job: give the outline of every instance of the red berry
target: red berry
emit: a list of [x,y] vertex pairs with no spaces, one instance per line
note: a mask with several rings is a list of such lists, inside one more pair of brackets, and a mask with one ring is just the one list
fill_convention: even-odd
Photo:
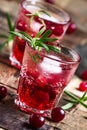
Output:
[[52,116],[53,121],[58,122],[64,119],[65,115],[65,111],[60,107],[55,107],[57,108],[53,108],[51,114],[51,118]]
[[39,22],[37,23],[42,23],[41,20],[42,19],[36,16],[34,17],[35,21]]
[[69,26],[66,32],[68,34],[70,34],[76,31],[77,28],[75,23],[73,22],[72,21],[69,25]]
[[30,17],[26,15],[28,14],[31,14],[29,11],[23,8],[22,9],[22,14],[23,12],[25,16],[28,17]]
[[87,91],[87,82],[81,82],[79,86],[79,90],[83,92],[86,91]]
[[87,70],[83,71],[81,75],[82,79],[87,80]]
[[54,4],[54,0],[46,0],[44,1],[52,4]]
[[56,91],[52,90],[49,90],[49,98],[50,100],[54,100],[55,99],[57,94]]
[[19,50],[21,51],[19,52],[24,52],[25,46],[26,45],[26,41],[20,37],[15,37],[15,41],[17,45]]
[[31,75],[32,77],[36,79],[38,76],[39,75],[38,70],[32,69],[30,67],[29,71],[25,72],[28,74],[26,75]]
[[25,21],[24,21],[20,19],[20,20],[17,21],[17,23],[16,28],[22,31],[25,31],[26,30],[28,26]]
[[43,91],[39,90],[38,90],[35,95],[34,95],[37,102],[41,103],[45,103],[49,101],[49,96],[48,92]]
[[51,27],[52,30],[55,35],[60,36],[62,35],[64,31],[63,30],[63,26],[61,25],[56,25],[58,26],[54,25],[56,26]]
[[40,75],[36,80],[36,82],[40,88],[44,88],[47,84],[47,80],[44,76]]
[[54,35],[61,36],[63,33],[64,32],[63,27],[61,24],[51,23],[50,23],[46,21],[45,22],[47,27],[46,30],[52,30],[52,32]]
[[35,114],[31,114],[33,115],[30,115],[29,122],[30,125],[35,128],[39,128],[43,126],[45,122],[45,118],[40,115]]
[[6,97],[7,93],[7,91],[6,87],[2,86],[0,86],[0,100]]

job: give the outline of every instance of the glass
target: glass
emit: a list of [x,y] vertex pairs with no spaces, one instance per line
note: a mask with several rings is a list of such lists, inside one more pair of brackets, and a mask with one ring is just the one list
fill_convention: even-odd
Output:
[[[17,17],[16,26],[16,31],[24,31],[29,34],[33,37],[36,35],[43,26],[43,22],[42,22],[43,20],[46,26],[46,30],[48,29],[52,30],[52,35],[50,37],[57,37],[59,42],[63,37],[67,29],[70,22],[70,18],[68,14],[63,10],[58,7],[54,6],[51,5],[47,3],[39,2],[36,0],[22,0],[21,4],[20,2],[19,12]],[[22,39],[21,38],[16,36],[14,39],[12,50],[10,56],[11,64],[16,66],[21,67],[21,65],[23,57],[25,46],[26,41]],[[29,20],[32,18],[27,14],[36,14],[34,13],[39,12],[39,16],[40,17],[36,16],[31,20],[33,21]],[[44,10],[45,12],[42,11]]]
[[23,64],[21,68],[21,71],[19,81],[17,94],[17,98],[15,99],[15,103],[19,106],[21,110],[23,110],[27,112],[43,113],[43,115],[47,115],[53,107],[55,107],[58,103],[62,93],[64,89],[71,79],[75,72],[79,64],[80,60],[80,56],[73,50],[69,48],[62,46],[60,48],[61,51],[58,53],[57,54],[51,51],[50,53],[46,53],[44,49],[39,52],[36,50],[32,49],[29,45],[30,44],[26,44],[24,56],[23,60]]

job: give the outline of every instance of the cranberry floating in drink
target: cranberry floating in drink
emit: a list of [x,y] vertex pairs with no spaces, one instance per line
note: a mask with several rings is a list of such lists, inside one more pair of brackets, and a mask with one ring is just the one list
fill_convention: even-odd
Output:
[[[44,45],[45,49],[43,48],[42,48],[39,50],[37,49],[38,45],[35,49],[35,44],[33,49],[32,45],[27,43],[26,44],[23,60],[23,64],[21,68],[21,71],[19,81],[17,94],[17,98],[15,99],[15,103],[19,106],[21,110],[23,110],[27,112],[33,112],[42,114],[46,116],[52,108],[56,107],[57,104],[62,94],[64,89],[71,79],[77,68],[79,64],[80,60],[80,56],[73,50],[69,48],[62,46],[58,48],[58,46],[57,45],[57,49],[55,45],[55,47],[58,51],[58,49],[60,50],[59,52],[53,51],[51,50],[54,50],[53,46],[52,46],[48,44],[48,46],[49,47],[52,49],[48,52],[45,50],[47,47],[45,43]],[[36,41],[37,43],[41,45],[38,41]]]
[[[57,37],[59,42],[62,39],[68,27],[70,20],[70,18],[68,14],[57,6],[57,7],[54,6],[47,3],[39,2],[36,0],[35,1],[31,0],[23,0],[20,4],[19,12],[17,17],[16,26],[16,30],[19,31],[23,31],[29,34],[34,37],[36,37],[35,36],[43,26],[46,26],[46,30],[50,29],[51,31],[52,29],[52,35],[49,37]],[[14,39],[12,50],[10,56],[11,64],[17,66],[21,67],[21,65],[23,57],[25,46],[26,41],[23,40],[16,36]]]

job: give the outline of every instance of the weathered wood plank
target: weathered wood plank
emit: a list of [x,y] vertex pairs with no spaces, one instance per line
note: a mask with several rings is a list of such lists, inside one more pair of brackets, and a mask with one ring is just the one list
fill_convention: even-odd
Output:
[[[28,121],[29,115],[21,111],[15,106],[14,101],[15,96],[18,83],[19,70],[18,70],[10,65],[10,61],[8,60],[9,56],[9,50],[6,55],[6,53],[0,53],[0,84],[6,86],[8,90],[8,94],[6,98],[2,101],[0,103],[0,130],[32,130],[32,128],[28,125]],[[55,0],[55,2],[68,11],[72,18],[78,26],[78,30],[74,33],[70,35],[65,35],[63,40],[62,42],[74,48],[77,48],[79,51],[83,49],[79,48],[78,48],[80,44],[86,47],[87,41],[87,20],[86,16],[87,8],[86,9],[87,1],[85,0],[80,0],[73,2],[73,0],[67,0],[61,1]],[[78,105],[65,114],[67,115],[66,116],[64,120],[58,124],[59,123],[54,123],[47,120],[46,123],[40,130],[86,130],[87,126],[87,109],[82,109],[84,108],[79,105]],[[0,1],[0,31],[1,29],[0,33],[4,33],[7,34],[8,30],[6,19],[6,13],[9,12],[14,23],[14,21],[15,21],[18,9],[18,3],[15,1],[9,2],[9,5],[7,1],[3,0],[4,1]],[[84,93],[81,93],[76,89],[81,81],[82,80],[77,77],[73,77],[73,78],[70,83],[67,87],[68,91],[70,91],[79,96],[83,94]],[[66,102],[63,101],[63,97],[65,97],[65,95],[64,94],[60,102],[60,105],[62,105]],[[79,8],[77,8],[77,5],[79,5]],[[81,69],[83,69],[83,65],[80,66],[82,66]],[[0,40],[0,44],[2,41],[3,40]],[[84,55],[81,56],[84,57]]]
[[[28,123],[29,115],[22,112],[17,109],[14,103],[14,97],[16,96],[12,95],[8,95],[1,103],[0,101],[0,127],[4,128],[8,130],[14,130],[12,129],[17,130],[35,130],[31,128]],[[41,129],[42,130],[52,130],[52,129],[54,130],[54,127],[52,127],[49,125],[45,124]],[[56,130],[59,130],[57,127]]]
[[15,88],[17,87],[17,81],[18,79],[17,78],[19,74],[19,71],[12,67],[7,67],[7,65],[0,63],[0,82],[5,84],[9,86],[11,86]]
[[[15,96],[16,92],[17,86],[13,84],[16,84],[18,77],[18,75],[16,74],[18,70],[10,66],[6,65],[2,63],[0,63],[0,68],[3,68],[1,69],[0,70],[0,74],[1,84],[5,84],[8,90],[8,96],[1,102],[0,103],[0,127],[4,128],[8,130],[14,130],[12,129],[19,130],[28,130],[28,129],[32,130],[28,125],[28,121],[29,115],[28,115],[23,112],[22,112],[15,106],[14,101]],[[46,121],[46,124],[40,129],[43,130],[69,130],[67,129],[71,130],[75,129],[80,130],[84,130],[84,126],[86,126],[86,119],[87,115],[86,111],[80,110],[80,106],[76,106],[78,107],[74,108],[70,111],[66,113],[66,116],[64,120],[60,123],[58,124],[57,122],[56,124],[49,121]],[[74,77],[70,84],[66,87],[68,87],[67,89],[71,91],[73,90],[73,88],[71,89],[69,88],[74,87],[73,84],[74,83],[78,84],[80,82],[80,78],[79,80],[78,77],[76,81],[76,77]],[[65,96],[64,94],[60,102],[60,105],[63,104],[64,101],[62,100]],[[82,125],[80,126],[79,127],[79,122]],[[76,88],[78,86],[77,84]],[[75,120],[77,121],[74,121]],[[9,125],[10,124],[12,125]]]

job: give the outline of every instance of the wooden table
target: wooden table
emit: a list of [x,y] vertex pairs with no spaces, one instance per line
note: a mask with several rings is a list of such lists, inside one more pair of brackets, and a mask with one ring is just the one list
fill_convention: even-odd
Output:
[[[9,60],[8,62],[9,52],[5,54],[5,51],[1,51],[3,52],[0,52],[0,85],[5,85],[8,91],[8,94],[6,98],[0,102],[0,130],[31,130],[33,129],[29,127],[28,123],[29,115],[19,110],[14,103],[14,98],[15,98],[18,81],[18,79],[20,71],[12,66],[11,67]],[[87,128],[87,109],[84,109],[81,105],[77,105],[77,106],[66,112],[66,116],[65,116],[64,120],[59,123],[54,123],[47,120],[45,124],[40,130],[86,130]],[[75,48],[80,45],[84,46],[87,42],[87,32],[86,28],[87,20],[85,17],[85,13],[83,13],[82,13],[80,16],[78,11],[75,12],[72,2],[72,0],[64,0],[65,4],[62,2],[61,1],[59,2],[56,0],[56,3],[60,5],[61,7],[66,9],[70,14],[78,26],[78,29],[74,34],[68,35],[65,36],[63,41],[65,44],[65,40],[71,47]],[[18,3],[16,1],[8,2],[4,0],[2,1],[0,0],[0,30],[5,33],[7,33],[8,27],[7,29],[6,18],[6,12],[8,12],[10,13],[13,20],[14,21],[16,17],[18,7]],[[81,81],[81,79],[77,77],[79,76],[74,76],[70,83],[69,84],[66,88],[66,89],[79,96],[81,96],[83,93],[80,92],[76,89]],[[83,21],[85,28],[81,23],[81,19],[80,21],[77,19],[76,18],[77,15],[79,19],[82,15],[83,14],[84,14],[84,16],[85,21]],[[83,0],[84,1],[80,0],[78,2],[75,2],[77,6],[77,3],[79,2],[80,5],[79,6],[87,4],[87,1]],[[62,99],[66,96],[64,94],[60,102],[60,106],[61,105],[66,102]],[[87,9],[86,8],[82,6],[82,12],[86,10],[87,13]],[[66,7],[69,5],[69,8]],[[3,41],[1,40],[0,40],[1,43]],[[71,4],[71,9],[70,7]]]

